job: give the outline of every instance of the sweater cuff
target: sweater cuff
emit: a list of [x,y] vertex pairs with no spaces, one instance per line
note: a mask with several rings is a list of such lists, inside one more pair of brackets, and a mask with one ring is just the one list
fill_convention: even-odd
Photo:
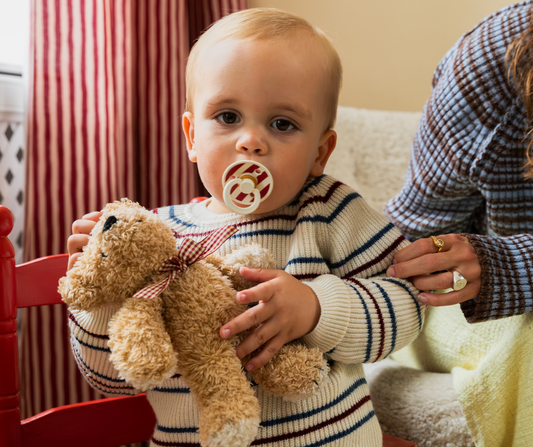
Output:
[[461,303],[461,308],[468,323],[475,323],[522,314],[532,306],[531,277],[533,269],[533,262],[530,255],[533,251],[533,238],[529,235],[519,235],[508,237],[494,237],[470,234],[460,234],[469,240],[477,254],[481,268],[481,286],[479,294],[476,298]]
[[307,334],[302,339],[309,347],[317,347],[321,352],[326,353],[330,351],[337,346],[344,337],[347,330],[350,319],[350,297],[346,287],[340,278],[329,274],[327,275],[322,275],[312,281],[304,281],[305,284],[312,288],[318,298],[321,308],[321,315],[318,323],[314,330]]
[[103,336],[107,336],[108,332],[109,322],[113,315],[117,312],[120,306],[107,306],[91,312],[79,310],[80,311],[71,311],[72,317],[77,325],[85,331],[92,334]]

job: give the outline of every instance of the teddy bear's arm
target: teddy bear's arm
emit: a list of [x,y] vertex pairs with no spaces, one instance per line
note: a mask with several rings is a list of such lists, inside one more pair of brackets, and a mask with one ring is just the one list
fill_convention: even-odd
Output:
[[177,360],[170,337],[166,330],[163,315],[162,299],[158,297],[152,299],[142,298],[129,298],[112,318],[109,324],[109,346],[112,352],[110,358],[121,377],[138,389],[145,390],[160,384],[176,372]]

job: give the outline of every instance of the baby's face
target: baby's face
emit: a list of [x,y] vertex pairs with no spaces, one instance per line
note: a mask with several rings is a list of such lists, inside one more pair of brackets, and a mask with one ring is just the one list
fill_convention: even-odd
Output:
[[231,212],[224,204],[222,178],[225,169],[233,162],[247,160],[259,161],[270,170],[274,180],[273,192],[259,207],[255,213],[264,213],[280,208],[294,198],[308,177],[321,175],[329,154],[335,146],[336,134],[333,130],[324,131],[327,124],[326,107],[327,81],[321,55],[306,42],[293,42],[247,39],[243,40],[223,40],[209,48],[199,57],[195,71],[193,110],[185,113],[183,121],[190,161],[197,162],[202,181],[213,197],[209,207],[212,211],[220,213]]

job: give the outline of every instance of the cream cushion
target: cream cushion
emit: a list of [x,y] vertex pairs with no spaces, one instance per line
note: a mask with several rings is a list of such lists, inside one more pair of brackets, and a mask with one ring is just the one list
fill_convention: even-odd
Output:
[[326,173],[349,185],[362,195],[372,208],[381,211],[385,202],[399,192],[403,184],[410,156],[410,148],[421,116],[420,112],[385,111],[371,110],[340,106],[338,110],[336,129],[338,136],[337,146],[330,158],[326,167]]

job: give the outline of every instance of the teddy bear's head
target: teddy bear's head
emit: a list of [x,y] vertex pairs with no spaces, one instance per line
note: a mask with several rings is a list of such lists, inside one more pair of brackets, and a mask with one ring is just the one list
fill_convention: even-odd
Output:
[[102,212],[102,216],[91,232],[90,239],[81,256],[74,266],[60,282],[59,290],[65,301],[72,309],[93,310],[106,305],[119,304],[145,286],[150,284],[164,260],[176,254],[176,242],[172,230],[155,215],[136,203],[125,199],[107,205]]

